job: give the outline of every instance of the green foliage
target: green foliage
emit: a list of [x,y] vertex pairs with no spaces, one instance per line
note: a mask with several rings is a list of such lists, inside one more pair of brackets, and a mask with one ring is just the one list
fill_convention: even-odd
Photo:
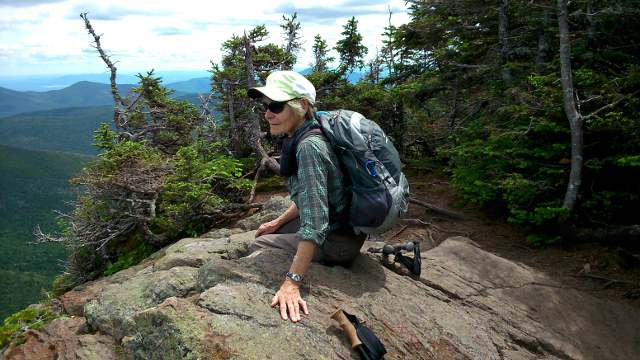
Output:
[[103,274],[107,276],[114,274],[122,270],[126,269],[139,263],[155,252],[157,248],[143,241],[141,241],[138,246],[131,250],[124,253],[115,263],[109,264],[107,270],[105,270]]
[[309,64],[311,67],[313,72],[322,73],[328,70],[328,65],[336,59],[327,55],[329,49],[326,41],[319,34],[315,36],[312,51],[314,62]]
[[8,346],[16,346],[25,342],[25,334],[29,331],[34,330],[38,330],[44,325],[63,316],[57,315],[52,312],[50,307],[42,307],[40,308],[32,307],[23,310],[12,315],[4,320],[4,324],[0,329],[0,348],[4,348]]
[[286,179],[278,175],[270,175],[272,176],[263,177],[257,186],[256,191],[266,192],[270,191],[281,190],[286,190]]
[[137,142],[143,140],[147,141],[148,146],[156,148],[164,153],[173,154],[182,147],[190,145],[193,141],[192,136],[197,126],[201,125],[202,120],[197,107],[187,101],[176,100],[169,98],[175,91],[162,86],[161,78],[154,77],[153,70],[145,75],[137,75],[140,80],[139,86],[132,90],[142,99],[134,103],[132,110],[129,114],[125,129],[129,133],[134,134],[130,140]]
[[[557,43],[552,40],[558,36],[557,20],[546,10],[512,2],[502,4],[508,11],[491,10],[483,2],[461,1],[411,2],[411,23],[389,30],[390,41],[385,44],[397,53],[391,78],[384,83],[393,84],[408,109],[405,133],[419,133],[437,148],[437,155],[449,162],[449,170],[457,188],[468,198],[508,217],[510,221],[527,226],[542,233],[553,228],[559,215],[568,215],[562,205],[571,166],[571,142],[569,122],[564,114]],[[584,165],[579,202],[571,215],[573,224],[592,227],[638,222],[630,215],[639,204],[638,156],[640,152],[637,91],[640,87],[638,72],[640,52],[633,44],[638,43],[638,20],[634,12],[588,17],[585,12],[594,13],[607,4],[595,3],[588,12],[584,2],[571,2],[573,79],[579,110],[586,116],[584,138]],[[507,16],[508,27],[500,29],[499,16]],[[556,236],[550,232],[545,235],[552,239]],[[534,240],[541,244],[548,240]]]
[[252,188],[253,184],[250,180],[242,179],[242,167],[241,163],[225,155],[218,155],[210,159],[200,158],[194,148],[186,147],[177,152],[175,160],[176,168],[174,173],[167,175],[163,185],[162,197],[159,202],[159,210],[162,215],[158,217],[156,225],[160,228],[175,231],[187,231],[195,226],[198,230],[192,230],[190,236],[194,231],[200,233],[207,231],[201,227],[207,222],[184,223],[183,219],[199,214],[205,214],[213,212],[230,202],[241,201],[239,197],[243,190],[248,190]]
[[537,234],[532,234],[527,237],[527,241],[531,244],[537,247],[543,248],[547,246],[555,243],[561,240],[560,236],[554,236],[552,237],[545,234],[535,233]]
[[113,150],[114,148],[115,134],[110,128],[108,123],[100,123],[100,129],[94,132],[95,133],[94,140],[97,143],[90,144],[103,150]]
[[59,239],[43,234],[38,235],[41,241],[65,242],[70,252],[69,262],[64,274],[56,282],[55,287],[58,292],[106,274],[111,274],[137,263],[150,252],[186,235],[193,236],[207,231],[216,223],[226,221],[224,211],[227,206],[241,199],[242,193],[251,187],[251,181],[242,178],[243,163],[219,152],[221,145],[201,135],[201,118],[196,108],[187,102],[170,99],[171,91],[161,85],[161,80],[151,72],[144,76],[140,75],[140,85],[134,89],[136,99],[130,113],[125,114],[128,123],[120,125],[127,131],[117,135],[104,123],[96,133],[94,144],[104,150],[97,160],[85,167],[81,176],[73,179],[71,183],[85,187],[85,194],[79,197],[74,213],[63,214],[65,227]]
[[368,52],[368,48],[362,44],[363,37],[359,32],[357,27],[358,21],[353,17],[343,26],[344,30],[341,34],[344,38],[338,41],[334,49],[339,53],[341,66],[345,71],[351,73],[357,68],[360,69],[364,67],[364,58]]

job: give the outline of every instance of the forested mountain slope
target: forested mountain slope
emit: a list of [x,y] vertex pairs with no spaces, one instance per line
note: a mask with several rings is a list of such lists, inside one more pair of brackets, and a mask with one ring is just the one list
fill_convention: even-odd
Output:
[[93,155],[97,155],[98,149],[91,145],[95,131],[100,127],[100,123],[112,123],[114,109],[113,105],[107,106],[81,107],[74,107],[24,113],[0,119],[0,143],[29,149],[57,151]]
[[68,211],[72,207],[65,205],[65,201],[75,200],[77,196],[76,190],[69,184],[69,180],[82,169],[83,164],[93,160],[90,156],[41,151],[27,150],[0,144],[0,295],[0,315],[2,319],[23,308],[41,299],[40,288],[51,289],[52,280],[64,269],[59,264],[58,259],[66,259],[67,255],[62,245],[52,244],[33,245],[27,243],[35,241],[32,231],[39,224],[45,233],[59,230],[53,209]]

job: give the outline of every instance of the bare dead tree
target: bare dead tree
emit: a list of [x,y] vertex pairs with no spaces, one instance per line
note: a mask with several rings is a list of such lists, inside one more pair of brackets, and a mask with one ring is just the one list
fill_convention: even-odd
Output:
[[86,15],[82,14],[85,26],[94,38],[96,49],[111,71],[111,79],[116,111],[120,140],[114,139],[115,134],[104,125],[99,132],[100,146],[107,150],[99,160],[85,167],[81,176],[73,180],[74,184],[82,186],[84,193],[75,205],[74,211],[68,214],[56,213],[66,222],[66,231],[61,235],[43,234],[39,227],[34,232],[38,242],[60,242],[65,244],[71,255],[66,265],[68,285],[75,285],[100,276],[108,266],[130,252],[132,247],[151,245],[157,248],[165,246],[193,228],[227,221],[260,204],[249,206],[233,204],[231,199],[241,199],[247,181],[228,174],[240,166],[230,158],[208,153],[199,153],[197,139],[203,140],[205,135],[197,130],[207,121],[213,121],[210,111],[206,120],[192,104],[168,98],[172,91],[161,85],[160,79],[153,77],[153,70],[146,76],[140,75],[140,86],[136,91],[139,96],[127,106],[117,91],[115,68],[104,51]]
[[290,57],[290,61],[285,61],[282,65],[282,70],[291,70],[292,66],[296,59],[296,54],[302,49],[301,44],[299,40],[302,37],[299,33],[301,26],[300,22],[296,22],[297,17],[297,13],[294,13],[291,18],[287,18],[287,17],[283,15],[283,19],[286,23],[280,26],[283,30],[283,37],[285,41],[284,50],[286,55]]
[[115,63],[112,63],[109,56],[102,49],[100,41],[101,36],[97,35],[90,23],[87,17],[87,13],[81,13],[80,16],[84,21],[86,30],[91,34],[94,39],[94,45],[91,45],[98,53],[107,66],[110,72],[110,82],[112,95],[115,103],[114,120],[114,127],[115,125],[117,135],[122,135],[123,130],[122,126],[127,123],[126,108],[124,99],[120,96],[116,82],[116,70]]
[[[263,171],[267,168],[277,174],[280,174],[280,164],[272,157],[268,155],[262,144],[262,134],[258,120],[258,118],[252,113],[252,117],[250,122],[252,131],[251,130],[252,138],[252,146],[259,160],[259,164],[255,179],[256,184]],[[256,87],[255,74],[255,68],[253,58],[253,47],[246,31],[245,32],[244,37],[246,68],[248,88]],[[251,196],[249,200],[253,201],[253,196]],[[256,192],[253,189],[252,195]]]

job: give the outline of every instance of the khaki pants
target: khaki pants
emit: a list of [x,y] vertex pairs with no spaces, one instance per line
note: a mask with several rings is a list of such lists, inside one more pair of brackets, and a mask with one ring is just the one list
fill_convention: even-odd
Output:
[[[312,260],[318,262],[322,262],[331,265],[348,265],[360,252],[360,250],[366,238],[366,234],[347,236],[341,235],[335,231],[327,235],[323,244],[316,247]],[[295,233],[300,229],[300,218],[295,218],[281,227],[274,233],[262,235],[255,239],[251,244],[249,250],[252,253],[263,248],[275,248],[282,249],[294,254],[296,253],[300,240],[295,238]]]

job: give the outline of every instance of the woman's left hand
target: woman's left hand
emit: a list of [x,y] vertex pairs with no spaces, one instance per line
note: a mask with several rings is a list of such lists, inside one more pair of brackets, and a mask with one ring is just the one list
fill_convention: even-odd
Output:
[[291,279],[287,279],[281,287],[274,297],[270,306],[274,307],[279,304],[282,320],[288,320],[288,314],[292,322],[297,322],[301,320],[300,307],[306,316],[309,314],[306,302],[301,298],[299,290],[300,284],[295,282]]

